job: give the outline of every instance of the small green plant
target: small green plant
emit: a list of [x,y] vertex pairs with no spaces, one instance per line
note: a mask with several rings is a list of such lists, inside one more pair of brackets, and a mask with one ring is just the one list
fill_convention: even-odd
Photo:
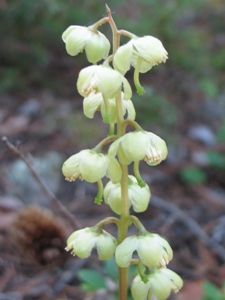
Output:
[[[145,131],[135,120],[136,114],[132,99],[132,89],[125,75],[133,65],[134,69],[134,85],[139,96],[143,95],[145,91],[139,80],[139,74],[148,72],[154,66],[167,60],[168,54],[160,40],[152,36],[139,37],[125,29],[118,30],[109,8],[106,6],[108,16],[101,19],[89,27],[74,25],[69,27],[62,35],[68,54],[75,56],[85,50],[87,59],[92,65],[81,70],[78,76],[77,89],[80,95],[84,97],[83,106],[84,115],[92,119],[98,110],[101,114],[103,123],[108,124],[108,136],[101,140],[94,148],[82,150],[68,158],[63,164],[62,171],[66,179],[71,182],[78,178],[98,185],[98,192],[93,203],[101,205],[103,200],[119,217],[110,216],[100,221],[93,226],[77,230],[70,235],[67,241],[66,250],[81,258],[86,258],[90,256],[93,249],[96,248],[99,260],[107,261],[114,256],[118,271],[118,296],[120,300],[128,300],[129,271],[132,266],[136,266],[137,274],[134,278],[131,285],[131,292],[134,300],[142,300],[153,299],[166,300],[172,292],[178,292],[183,284],[182,279],[174,272],[165,267],[173,257],[173,252],[167,240],[157,234],[147,231],[139,219],[130,213],[131,208],[137,213],[145,211],[148,207],[151,194],[150,189],[141,176],[139,168],[139,161],[145,161],[149,166],[154,167],[166,159],[168,151],[165,141],[153,133]],[[101,274],[96,275],[95,271],[83,270],[78,274],[83,281],[83,286],[86,290],[106,287],[106,283]],[[108,39],[97,29],[107,22],[110,26],[112,33],[112,53],[110,54],[111,45]],[[103,226],[114,223],[117,227],[117,238],[105,230]],[[129,235],[128,230],[131,225],[136,227],[137,234]],[[120,41],[121,37],[128,38],[128,42],[121,46]],[[102,177],[106,177],[110,180],[104,187]],[[133,173],[129,174],[128,165],[133,165]],[[132,130],[127,130],[128,125]]]
[[209,151],[207,154],[207,155],[209,162],[210,165],[215,168],[218,169],[224,170],[225,168],[225,155],[224,153],[220,153],[215,151]]
[[[214,168],[218,170],[225,170],[225,155],[224,151],[215,151],[212,150],[207,152],[207,157],[210,165]],[[217,133],[217,137],[218,141],[224,144],[225,142],[225,117],[222,121],[222,123]]]
[[[91,269],[83,269],[78,272],[78,277],[81,282],[81,287],[84,291],[89,292],[96,291],[100,289],[102,289],[106,290],[112,294],[114,294],[116,300],[118,297],[118,277],[117,266],[114,259],[110,257],[110,259],[104,262],[101,270],[101,274],[99,271]],[[131,291],[131,283],[137,272],[137,267],[134,265],[132,265],[129,270],[128,279],[128,300],[132,300]],[[110,284],[111,288],[108,288]]]
[[186,183],[193,184],[200,184],[204,183],[207,179],[207,176],[205,172],[199,168],[194,166],[190,167],[187,167],[182,169],[180,173],[181,177]]
[[[189,184],[204,184],[209,179],[209,175],[207,173],[207,166],[210,166],[210,170],[212,171],[223,172],[225,169],[225,156],[224,151],[212,150],[206,150],[204,154],[205,158],[206,165],[205,169],[198,166],[194,166],[184,167],[180,172],[180,176],[183,181]],[[225,141],[225,118],[222,122],[221,126],[218,131],[217,136],[217,140],[222,143],[224,143]]]
[[201,300],[225,300],[225,280],[220,288],[218,287],[214,284],[210,282],[205,282],[203,285],[204,296],[203,296]]
[[225,118],[223,118],[222,123],[217,135],[219,141],[224,142],[225,142]]

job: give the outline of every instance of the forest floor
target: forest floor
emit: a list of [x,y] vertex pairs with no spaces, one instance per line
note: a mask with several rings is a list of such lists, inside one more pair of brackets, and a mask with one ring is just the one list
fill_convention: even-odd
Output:
[[[82,99],[72,92],[62,93],[62,97],[46,90],[42,91],[32,90],[21,95],[9,94],[1,95],[0,122],[0,136],[8,137],[0,144],[0,274],[0,299],[9,300],[29,299],[56,300],[113,299],[103,291],[87,293],[83,292],[77,274],[82,268],[91,268],[104,272],[104,264],[98,262],[96,253],[84,261],[72,256],[64,250],[67,236],[76,228],[93,225],[110,214],[109,207],[103,203],[100,207],[95,205],[93,200],[97,190],[95,184],[89,184],[78,180],[74,183],[65,182],[61,172],[62,163],[66,158],[84,148],[94,147],[107,133],[107,124],[102,124],[99,115],[93,120],[86,119],[82,112]],[[202,282],[211,281],[220,287],[225,277],[225,201],[224,158],[225,143],[218,138],[218,133],[221,128],[221,114],[224,110],[224,101],[205,98],[200,89],[189,89],[194,78],[186,78],[174,69],[173,82],[170,74],[161,74],[149,79],[157,91],[163,86],[169,102],[176,110],[176,122],[166,131],[159,129],[161,123],[151,124],[146,122],[147,130],[163,134],[168,145],[169,153],[167,160],[157,167],[149,167],[141,162],[142,176],[150,186],[152,194],[149,209],[139,216],[145,227],[150,231],[159,233],[168,239],[174,251],[174,257],[169,267],[179,273],[185,282],[184,288],[175,298],[181,300],[195,299],[200,300],[203,294]],[[70,218],[62,212],[61,206],[56,205],[51,194],[44,193],[41,186],[33,176],[15,149],[27,157],[28,161],[34,168],[39,177],[74,217],[75,222],[70,222]],[[115,227],[109,227],[110,232],[115,233]],[[165,114],[171,114],[170,107]],[[9,145],[17,147],[12,149]],[[210,161],[208,153],[212,156]]]

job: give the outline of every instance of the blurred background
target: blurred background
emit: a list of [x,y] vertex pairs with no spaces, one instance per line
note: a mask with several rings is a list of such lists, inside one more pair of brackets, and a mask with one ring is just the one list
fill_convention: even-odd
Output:
[[[142,98],[133,91],[133,100],[137,113],[137,120],[145,129],[161,136],[166,141],[169,151],[167,160],[155,168],[141,164],[142,176],[150,186],[153,197],[147,212],[141,214],[140,218],[149,231],[156,232],[166,237],[174,250],[174,258],[169,267],[179,273],[186,282],[182,291],[170,299],[185,300],[191,299],[200,300],[225,299],[225,287],[222,287],[225,277],[225,105],[225,2],[221,0],[147,0],[131,1],[108,0],[108,4],[118,28],[128,30],[139,36],[152,35],[160,39],[169,54],[169,60],[165,63],[155,67],[140,78],[146,92]],[[93,120],[86,119],[82,111],[82,97],[76,92],[76,81],[80,69],[88,65],[84,53],[74,58],[67,54],[61,36],[64,30],[71,25],[89,26],[106,15],[105,1],[51,0],[0,0],[0,36],[1,40],[0,55],[0,136],[4,136],[24,153],[44,183],[79,221],[82,226],[90,226],[111,213],[105,204],[98,206],[93,204],[97,190],[96,186],[84,182],[66,183],[61,173],[61,166],[66,158],[82,149],[93,147],[107,135],[107,125],[102,123],[98,112]],[[89,259],[81,261],[64,252],[66,237],[73,231],[73,227],[42,190],[23,161],[1,142],[0,154],[0,300],[29,299],[57,300],[78,299],[112,299],[116,291],[116,273],[113,260],[106,264],[99,263],[95,254]],[[106,24],[99,29],[111,40],[110,26]],[[132,69],[127,75],[132,85]],[[100,272],[99,278],[88,269]],[[109,231],[115,234],[115,227],[109,227]],[[110,292],[105,293],[105,286]]]

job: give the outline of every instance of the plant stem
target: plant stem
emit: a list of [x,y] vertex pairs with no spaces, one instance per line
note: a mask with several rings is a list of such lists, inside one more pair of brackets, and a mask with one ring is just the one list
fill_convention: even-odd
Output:
[[99,227],[100,227],[100,228],[106,225],[107,224],[115,223],[118,227],[119,221],[119,219],[115,217],[108,217],[100,221],[94,226]]
[[124,135],[125,131],[125,127],[123,125],[124,121],[123,114],[122,101],[121,97],[121,93],[119,93],[116,98],[117,115],[117,133],[118,137],[120,137]]
[[116,140],[116,135],[111,135],[113,136],[109,136],[104,139],[97,145],[91,150],[93,150],[98,153],[102,152],[102,147],[103,147],[109,143],[110,143]]
[[98,180],[97,185],[98,183],[98,194],[96,195],[94,203],[98,205],[101,205],[102,201],[103,193],[103,189],[104,191],[102,180]]
[[139,75],[142,59],[143,58],[138,57],[134,73],[134,82],[137,92],[139,95],[143,95],[145,91],[144,92],[144,88],[141,85],[139,79]]
[[110,123],[109,126],[109,131],[108,136],[110,137],[114,135],[114,123]]
[[125,121],[124,119],[123,126],[124,130],[126,129],[127,125],[133,126],[132,127],[136,130],[140,130],[140,131],[142,130],[143,131],[142,127],[135,121],[134,120],[126,119]]
[[119,32],[119,34],[127,37],[131,39],[133,38],[137,38],[138,37],[134,34],[126,30],[119,30],[118,34]]
[[[128,190],[128,167],[129,166],[120,164],[122,169],[121,190],[122,207],[120,221],[118,228],[118,244],[119,244],[126,238],[129,224],[129,219],[130,213],[129,213]],[[129,268],[119,268],[119,299],[122,300],[126,300],[127,298],[128,276],[128,272]],[[123,122],[124,120],[122,111],[121,94],[119,94],[116,99],[117,103],[117,133],[118,137],[123,136],[125,131],[124,129]]]
[[132,215],[131,214],[130,219],[135,226],[137,227],[139,234],[145,234],[146,230],[144,226],[143,225],[136,216]]
[[[121,190],[122,208],[120,222],[118,229],[118,242],[119,244],[126,238],[129,224],[129,215],[128,192],[128,166],[126,165],[121,165],[122,171]],[[119,299],[122,300],[126,300],[127,298],[128,277],[128,272],[129,268],[119,268]]]
[[108,15],[108,21],[111,27],[113,36],[113,54],[115,54],[115,53],[118,48],[120,44],[120,35],[119,35],[117,27],[112,17],[111,12],[111,11],[107,5],[106,4],[106,8]]
[[137,162],[134,162],[134,175],[136,178],[140,187],[142,187],[146,186],[146,184],[144,180],[142,178],[139,172],[139,161],[135,161]]
[[[122,206],[121,215],[118,226],[118,245],[127,237],[127,233],[130,220],[129,204],[128,199],[128,166],[120,164],[122,171],[121,188],[121,192]],[[119,268],[119,300],[127,300],[128,278],[128,273],[129,267],[125,268]],[[124,121],[122,103],[121,92],[116,96],[117,118],[117,137],[119,138],[125,134],[125,126],[123,126]],[[108,15],[108,21],[111,27],[113,36],[113,56],[120,45],[120,34],[112,17],[111,12],[108,6],[106,4],[106,8]]]
[[105,113],[104,120],[103,121],[107,123],[109,122],[109,102],[107,97],[103,96],[103,99],[105,107]]

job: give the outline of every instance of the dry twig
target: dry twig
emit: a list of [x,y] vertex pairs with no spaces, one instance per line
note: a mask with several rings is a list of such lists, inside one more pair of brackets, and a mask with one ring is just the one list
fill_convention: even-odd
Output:
[[222,246],[215,240],[207,235],[197,222],[192,218],[189,216],[178,207],[174,204],[159,197],[154,195],[151,199],[151,204],[152,204],[156,207],[160,208],[169,212],[174,216],[174,218],[180,221],[186,225],[192,233],[202,241],[202,243],[209,247],[211,249],[225,262],[225,248]]
[[2,137],[2,141],[9,150],[22,159],[39,185],[44,194],[49,198],[53,205],[53,208],[59,213],[66,219],[70,222],[73,228],[81,228],[81,226],[79,222],[66,208],[60,201],[45,184],[40,177],[28,159],[21,151],[8,141],[7,137],[3,136],[5,137]]

